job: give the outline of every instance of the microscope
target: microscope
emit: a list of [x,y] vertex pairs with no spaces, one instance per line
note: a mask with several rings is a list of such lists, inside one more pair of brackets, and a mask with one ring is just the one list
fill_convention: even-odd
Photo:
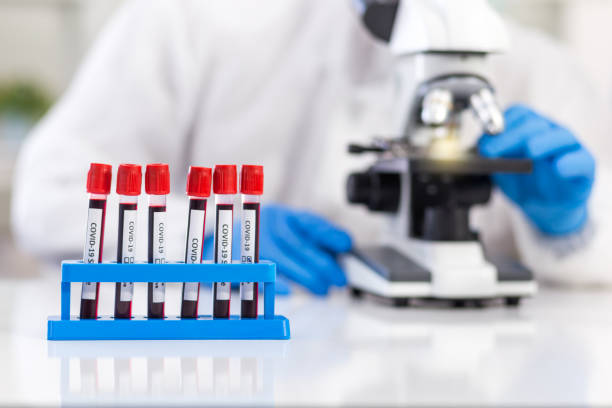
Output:
[[[366,170],[351,174],[347,181],[347,196],[350,203],[364,205],[371,211],[388,214],[389,231],[371,245],[358,248],[341,259],[352,295],[358,298],[366,294],[389,300],[398,307],[430,300],[443,300],[456,307],[485,305],[499,299],[509,306],[517,306],[522,298],[534,295],[537,289],[532,273],[517,262],[494,259],[485,252],[477,232],[471,229],[469,217],[471,207],[489,202],[493,187],[491,177],[492,173],[529,173],[532,167],[531,161],[522,159],[486,158],[479,155],[474,145],[481,133],[496,135],[504,131],[504,116],[495,99],[495,90],[487,76],[487,55],[505,50],[508,38],[503,22],[485,0],[361,0],[356,3],[363,22],[372,35],[388,43],[394,58],[397,89],[393,115],[394,136],[374,138],[370,145],[349,145],[350,154],[375,154],[375,162]],[[469,123],[474,124],[469,143]]]

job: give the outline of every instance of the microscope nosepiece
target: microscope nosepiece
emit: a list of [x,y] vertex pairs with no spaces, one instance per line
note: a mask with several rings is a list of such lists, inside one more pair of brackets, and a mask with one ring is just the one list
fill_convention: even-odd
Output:
[[449,90],[436,88],[429,91],[423,98],[421,115],[421,119],[424,124],[431,126],[440,126],[446,123],[453,109],[453,95]]
[[470,96],[470,104],[476,116],[482,124],[486,133],[493,135],[503,132],[505,128],[505,123],[503,115],[495,99],[491,90],[487,88],[484,88]]

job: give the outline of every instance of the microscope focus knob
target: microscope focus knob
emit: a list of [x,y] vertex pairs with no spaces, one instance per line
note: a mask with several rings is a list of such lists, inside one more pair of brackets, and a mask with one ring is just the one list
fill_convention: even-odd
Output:
[[347,180],[347,197],[349,202],[355,204],[363,204],[367,206],[370,211],[385,212],[396,212],[399,206],[400,200],[400,190],[401,186],[399,173],[386,173],[371,171],[370,172],[356,173],[350,174]]

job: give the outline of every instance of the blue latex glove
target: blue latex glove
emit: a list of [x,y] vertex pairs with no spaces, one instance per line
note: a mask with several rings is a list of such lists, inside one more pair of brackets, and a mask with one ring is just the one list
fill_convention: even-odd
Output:
[[593,185],[595,173],[595,162],[593,157],[579,142],[570,131],[524,106],[516,105],[505,111],[506,130],[500,135],[483,135],[478,146],[481,154],[486,157],[527,158],[534,160],[533,174],[496,174],[493,179],[506,195],[521,208],[530,220],[544,233],[550,235],[565,235],[579,230],[587,220],[587,202]]
[[[234,225],[232,249],[233,260],[240,260],[240,223]],[[277,276],[275,284],[275,293],[278,295],[291,295],[291,289],[287,281],[287,279],[282,276]],[[214,260],[214,235],[211,234],[205,238],[204,245],[204,251],[203,260]],[[263,292],[263,285],[259,285],[259,292]],[[207,285],[212,289],[212,283],[200,283]],[[262,259],[268,259],[261,256],[259,257]],[[232,286],[235,289],[239,288],[236,286]]]
[[[346,284],[346,278],[336,259],[336,255],[347,252],[352,248],[352,242],[350,236],[344,231],[333,225],[326,220],[310,212],[301,211],[278,205],[262,206],[260,217],[260,258],[276,262],[279,274],[305,287],[315,294],[326,295],[331,285],[341,287]],[[239,243],[240,235],[240,230],[238,225],[234,228],[233,259],[239,259],[240,247]],[[205,242],[205,259],[211,259],[213,251],[213,237],[208,237]],[[277,293],[282,287],[282,281],[277,281]]]

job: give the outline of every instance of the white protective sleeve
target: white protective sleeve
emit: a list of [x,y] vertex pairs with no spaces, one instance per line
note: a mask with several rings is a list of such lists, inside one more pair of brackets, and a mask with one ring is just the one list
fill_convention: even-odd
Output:
[[606,167],[598,170],[597,182],[589,203],[589,220],[583,229],[566,237],[552,238],[543,235],[528,221],[522,211],[514,207],[511,212],[515,241],[524,263],[535,271],[539,280],[556,285],[577,286],[612,286],[612,265],[608,260],[607,256],[612,246],[612,218],[609,210],[612,206],[612,176]]
[[[169,242],[175,243],[169,249],[169,259],[183,259],[187,204],[184,194],[186,169],[185,158],[189,148],[188,138],[190,133],[198,96],[204,64],[194,59],[204,57],[205,37],[192,35],[188,19],[196,18],[170,2],[141,0],[128,3],[110,22],[98,39],[66,94],[26,140],[17,163],[12,206],[12,228],[18,244],[29,252],[49,260],[68,257],[79,258],[85,232],[84,223],[87,206],[86,176],[90,161],[113,164],[113,189],[108,203],[104,257],[107,261],[115,257],[117,222],[117,199],[114,188],[117,168],[120,163],[143,164],[154,162],[170,163],[172,193],[168,199],[169,223]],[[140,199],[138,234],[138,259],[146,259],[146,200],[143,180],[143,195]],[[173,143],[166,143],[168,138],[179,139]]]

